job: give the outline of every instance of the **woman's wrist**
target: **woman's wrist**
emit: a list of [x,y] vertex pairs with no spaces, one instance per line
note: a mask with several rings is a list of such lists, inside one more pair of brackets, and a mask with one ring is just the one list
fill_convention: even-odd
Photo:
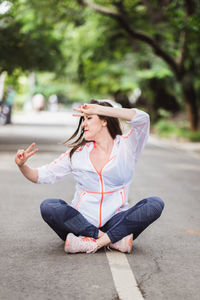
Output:
[[25,165],[25,163],[21,163],[23,164],[17,164],[17,166],[21,169],[23,169]]

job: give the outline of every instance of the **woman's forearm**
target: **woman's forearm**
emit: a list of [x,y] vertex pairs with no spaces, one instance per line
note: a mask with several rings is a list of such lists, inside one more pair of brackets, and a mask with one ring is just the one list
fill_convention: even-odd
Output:
[[37,183],[38,179],[38,170],[30,167],[28,165],[24,164],[22,166],[18,166],[23,175],[29,180],[35,183]]
[[29,180],[35,183],[38,181],[38,170],[32,168],[27,165],[26,166],[26,161],[32,156],[36,153],[37,153],[39,149],[37,148],[33,150],[34,146],[35,148],[35,143],[32,143],[26,150],[22,149],[17,151],[15,158],[15,162],[18,166],[23,175]]
[[123,119],[127,121],[131,121],[136,114],[136,110],[132,108],[133,109],[124,108],[120,108],[104,106],[99,105],[98,108],[98,115],[110,116],[111,117],[119,118]]

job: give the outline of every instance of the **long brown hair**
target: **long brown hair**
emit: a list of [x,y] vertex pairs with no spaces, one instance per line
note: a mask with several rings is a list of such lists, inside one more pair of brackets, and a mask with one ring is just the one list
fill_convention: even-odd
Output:
[[[65,144],[70,148],[72,148],[69,155],[71,160],[71,158],[75,151],[80,147],[85,145],[88,141],[85,140],[83,136],[84,134],[84,129],[81,128],[81,125],[84,119],[82,115],[79,120],[79,122],[78,126],[76,130],[71,137],[67,139],[64,143]],[[122,135],[122,131],[120,125],[119,119],[117,118],[107,116],[99,115],[98,116],[99,118],[107,121],[107,127],[110,134],[113,139],[115,139],[116,135]],[[100,101],[93,99],[91,99],[90,102],[92,104],[97,104],[99,105],[113,107],[113,106],[110,102],[102,100]],[[67,143],[73,139],[79,134],[78,138],[74,141],[70,143]]]

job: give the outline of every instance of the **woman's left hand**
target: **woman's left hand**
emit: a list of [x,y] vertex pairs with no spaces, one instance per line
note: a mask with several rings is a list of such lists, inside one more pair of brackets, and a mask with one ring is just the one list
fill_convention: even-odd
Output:
[[78,113],[74,113],[73,116],[77,116],[80,117],[86,115],[95,115],[99,114],[101,106],[97,104],[88,104],[86,103],[83,105],[78,108],[76,108],[72,109]]

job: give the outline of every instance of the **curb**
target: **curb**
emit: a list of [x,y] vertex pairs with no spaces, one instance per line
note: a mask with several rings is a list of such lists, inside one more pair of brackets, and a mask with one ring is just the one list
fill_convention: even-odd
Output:
[[199,142],[195,143],[189,142],[179,142],[175,140],[161,138],[154,134],[150,134],[148,141],[148,143],[156,146],[165,147],[172,147],[177,149],[182,150],[190,154],[192,154],[198,158],[200,158],[200,144]]

